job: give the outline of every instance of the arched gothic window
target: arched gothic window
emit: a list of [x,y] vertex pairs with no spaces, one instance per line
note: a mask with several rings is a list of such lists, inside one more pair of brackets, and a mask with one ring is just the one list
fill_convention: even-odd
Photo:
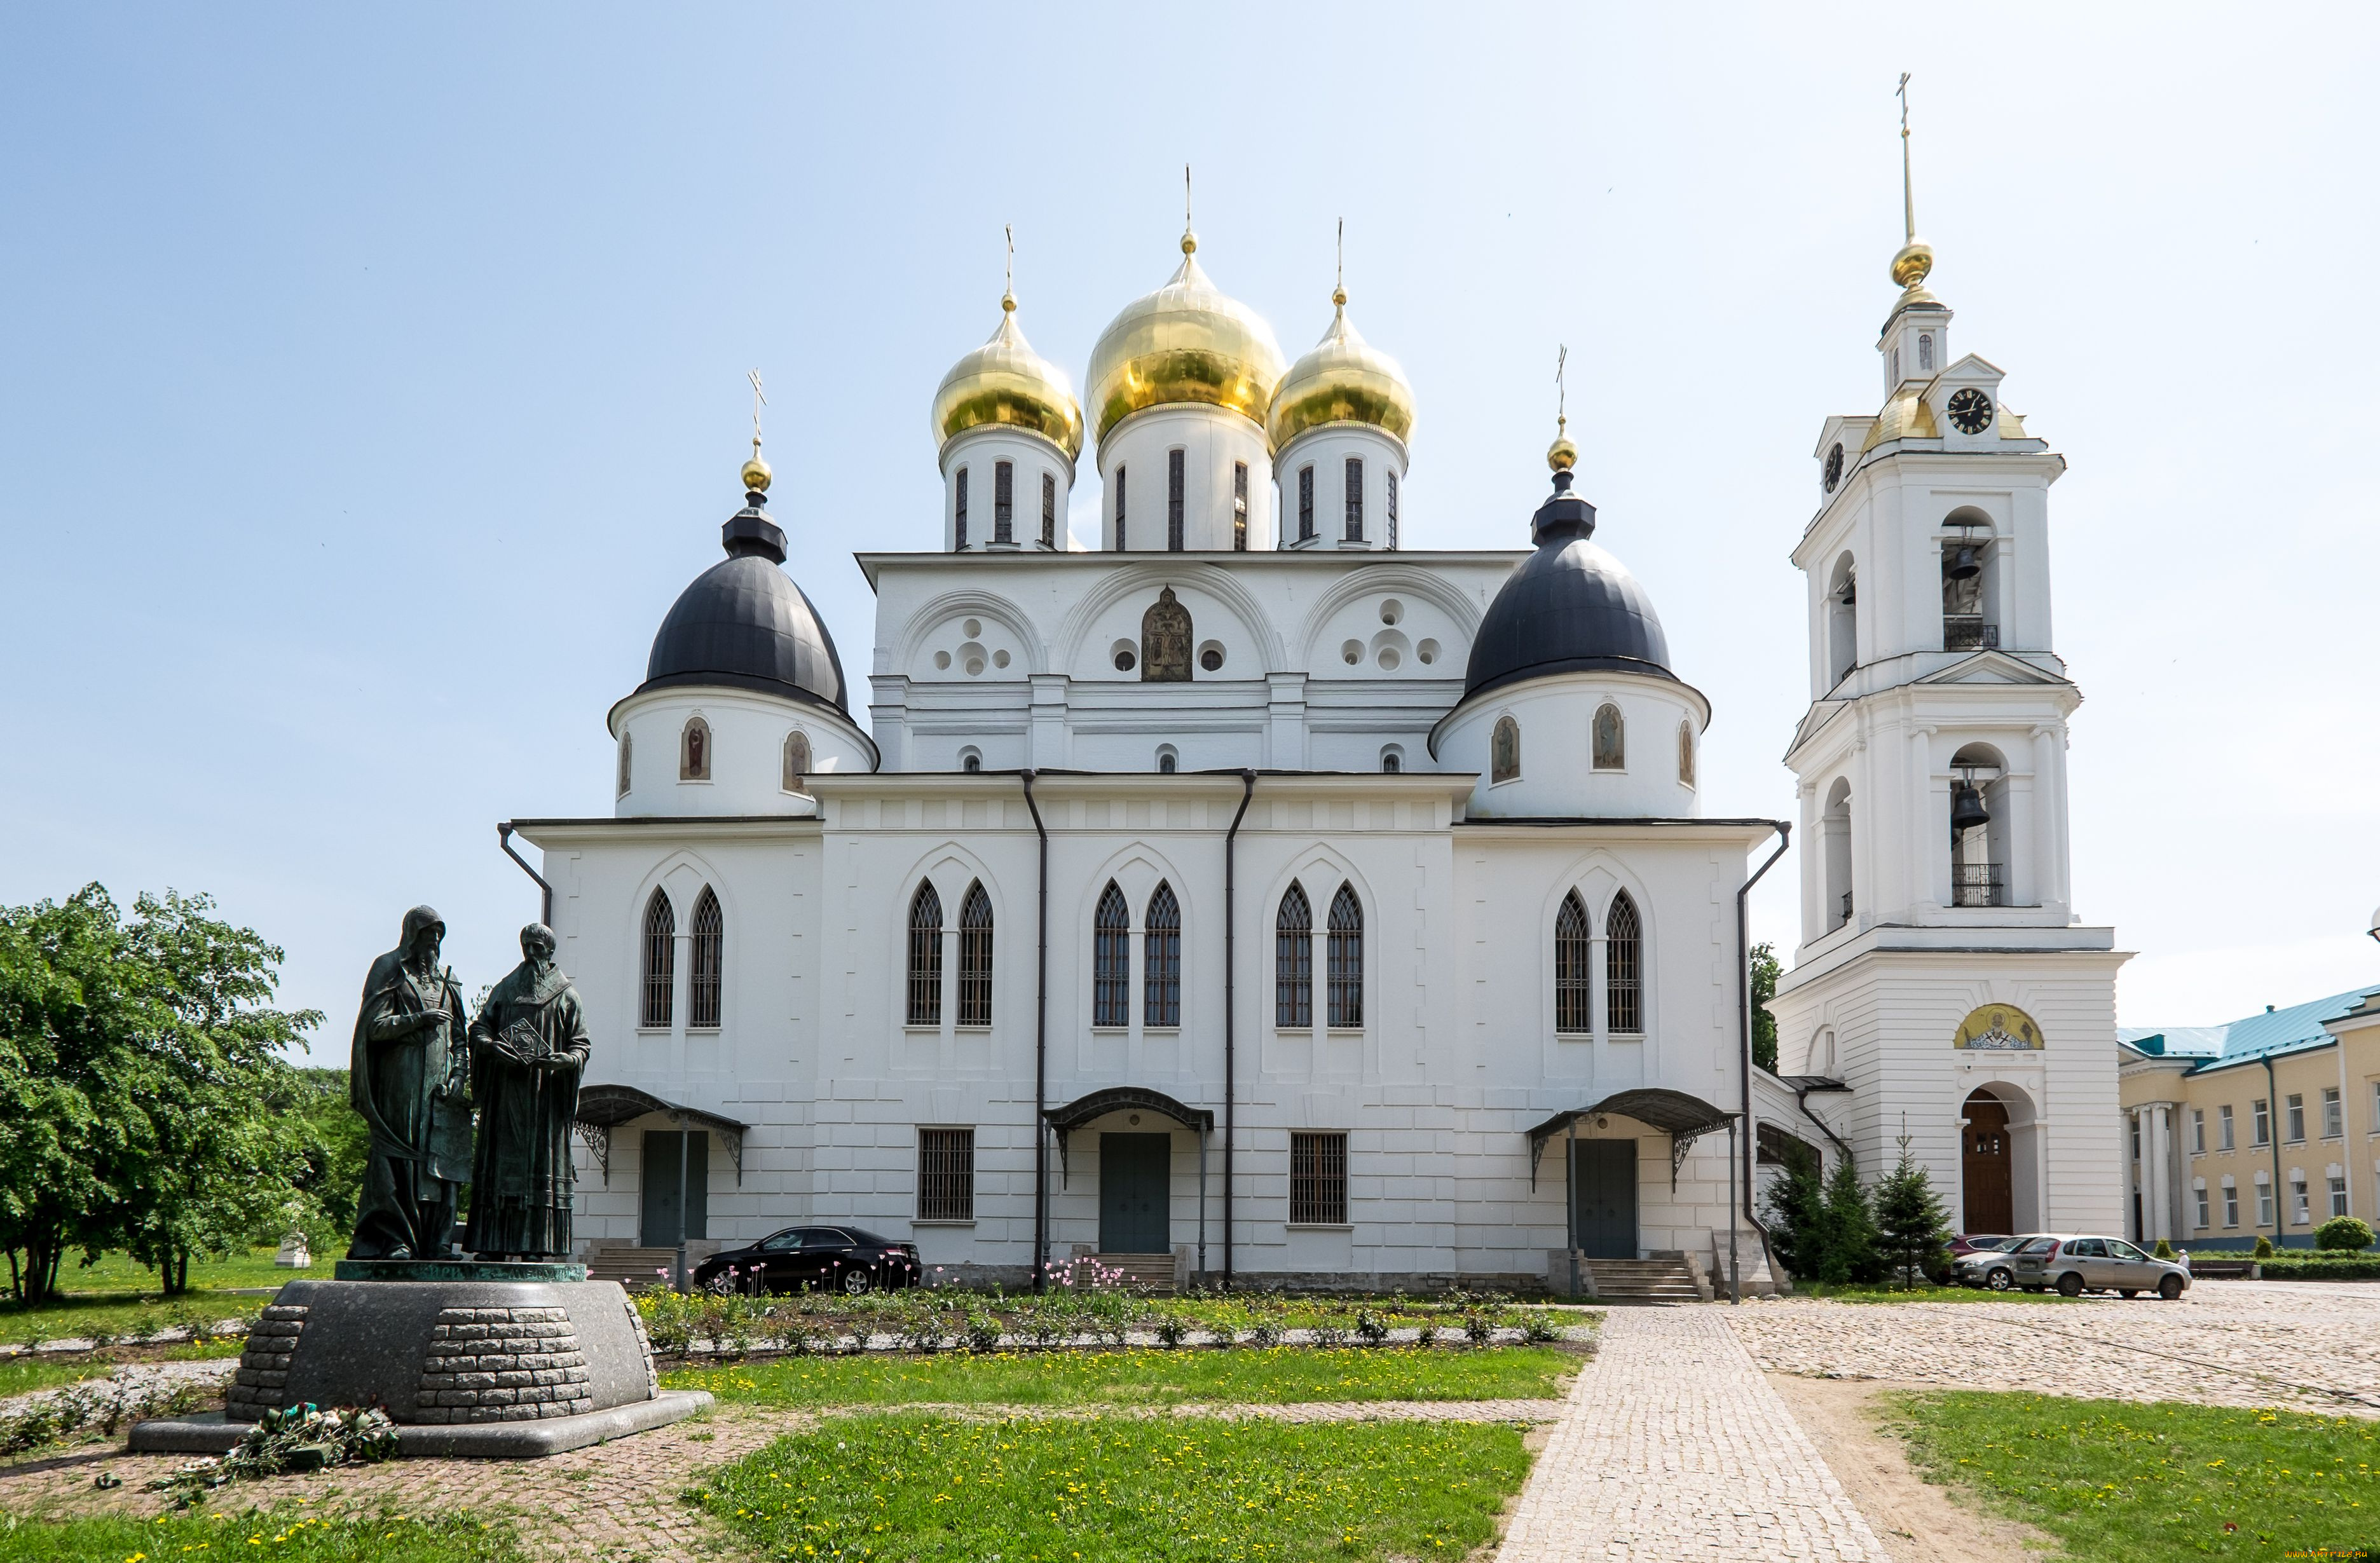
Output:
[[1150,1027],[1178,1027],[1180,1024],[1182,963],[1181,916],[1177,900],[1168,882],[1160,882],[1151,898],[1146,915],[1144,959],[1144,1025]]
[[1128,909],[1122,892],[1113,881],[1107,883],[1095,910],[1093,1023],[1095,1027],[1118,1028],[1128,1025]]
[[646,1028],[668,1028],[673,1023],[674,963],[674,911],[664,891],[657,888],[650,899],[644,921],[642,1000],[639,1024]]
[[698,899],[692,915],[689,1027],[696,1029],[718,1029],[721,1024],[723,943],[723,920],[719,902],[711,888],[706,885]]
[[1617,705],[1607,701],[1595,714],[1592,730],[1593,745],[1592,765],[1594,769],[1625,769],[1624,724]]
[[1589,926],[1586,912],[1575,890],[1566,894],[1557,916],[1554,948],[1556,1031],[1562,1034],[1585,1035],[1592,1032]]
[[1607,1035],[1637,1036],[1644,1030],[1641,994],[1642,942],[1640,915],[1633,901],[1623,890],[1614,896],[1607,917],[1606,959],[1606,1007]]
[[906,1024],[914,1025],[939,1025],[941,1017],[942,958],[942,913],[939,896],[930,882],[921,882],[911,902],[908,919],[907,946]]
[[1332,1027],[1352,1028],[1363,1025],[1364,930],[1362,906],[1351,884],[1342,883],[1332,902],[1328,923],[1328,1024]]
[[1294,1029],[1310,1028],[1313,1023],[1312,921],[1310,905],[1301,886],[1293,881],[1281,900],[1276,921],[1276,1024],[1278,1027]]
[[1678,735],[1678,775],[1680,782],[1689,787],[1695,786],[1695,751],[1694,732],[1690,721],[1682,721],[1680,726]]
[[811,747],[806,733],[797,729],[789,733],[784,745],[782,789],[787,792],[803,792],[811,766]]
[[988,894],[978,881],[972,883],[963,898],[960,918],[958,987],[956,1024],[963,1026],[989,1026],[992,1017],[994,914]]
[[688,719],[682,734],[680,779],[684,781],[709,781],[711,775],[711,735],[706,721],[699,716]]
[[617,795],[625,796],[631,787],[632,770],[632,736],[623,732],[618,747]]
[[1520,732],[1516,720],[1507,714],[1497,721],[1492,733],[1490,779],[1492,784],[1518,779],[1521,772]]

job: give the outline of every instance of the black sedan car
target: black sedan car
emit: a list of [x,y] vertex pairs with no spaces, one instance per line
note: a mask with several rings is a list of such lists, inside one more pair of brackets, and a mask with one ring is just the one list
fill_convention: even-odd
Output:
[[824,1288],[855,1294],[914,1284],[921,1276],[917,1247],[855,1227],[820,1225],[786,1229],[749,1245],[716,1253],[695,1268],[691,1281],[700,1287],[721,1286],[738,1291],[781,1293]]

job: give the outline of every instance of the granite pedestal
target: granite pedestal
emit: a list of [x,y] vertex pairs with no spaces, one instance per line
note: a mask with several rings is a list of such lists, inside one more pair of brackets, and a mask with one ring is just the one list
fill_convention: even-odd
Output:
[[710,1402],[708,1394],[662,1394],[640,1317],[617,1282],[586,1280],[583,1266],[455,1261],[341,1261],[335,1279],[291,1281],[251,1331],[220,1417],[145,1422],[133,1428],[130,1448],[140,1452],[226,1448],[267,1412],[307,1401],[323,1407],[380,1406],[398,1426],[400,1454],[521,1456],[555,1452],[675,1421]]

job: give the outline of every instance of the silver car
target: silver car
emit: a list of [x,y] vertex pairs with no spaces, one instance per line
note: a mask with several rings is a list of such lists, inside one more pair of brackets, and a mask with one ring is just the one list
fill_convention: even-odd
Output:
[[2156,1259],[2123,1239],[2096,1235],[2033,1236],[2021,1242],[2013,1253],[2016,1284],[2032,1292],[2054,1288],[2067,1297],[2109,1290],[2130,1299],[2146,1290],[2168,1301],[2178,1299],[2191,1284],[2190,1273],[2179,1264]]
[[2014,1251],[2031,1240],[2024,1235],[1993,1239],[1959,1256],[1951,1267],[1951,1280],[1960,1285],[2004,1291],[2016,1286]]

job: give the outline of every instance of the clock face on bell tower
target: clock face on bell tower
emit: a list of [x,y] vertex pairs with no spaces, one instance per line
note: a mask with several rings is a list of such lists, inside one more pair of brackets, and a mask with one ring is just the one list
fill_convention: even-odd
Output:
[[1972,386],[1954,392],[1947,405],[1947,410],[1953,426],[1963,433],[1971,435],[1980,434],[1989,426],[1993,413],[1991,399],[1983,392]]

